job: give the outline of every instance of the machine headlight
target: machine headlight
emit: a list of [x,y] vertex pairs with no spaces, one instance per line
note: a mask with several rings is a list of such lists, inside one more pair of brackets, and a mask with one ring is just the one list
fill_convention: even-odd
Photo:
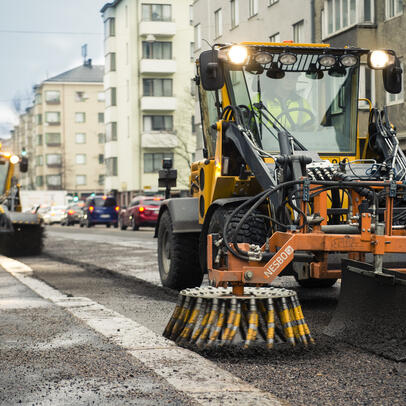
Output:
[[335,56],[326,54],[327,55],[324,55],[320,56],[318,60],[319,64],[325,67],[329,67],[334,66],[336,62],[336,58]]
[[358,58],[354,55],[349,54],[345,54],[340,57],[340,61],[343,66],[347,67],[351,67],[357,64],[358,60]]
[[266,52],[260,52],[256,54],[254,58],[256,62],[262,64],[266,64],[270,63],[273,59],[273,55],[270,54]]
[[375,51],[370,51],[368,55],[368,64],[370,68],[375,69],[383,69],[389,65],[394,63],[395,58],[394,55],[390,54],[390,53],[384,50],[373,50]]
[[245,64],[243,63],[247,60],[248,54],[247,50],[245,47],[237,45],[233,45],[228,52],[228,57],[231,63],[236,64]]
[[19,157],[16,155],[12,155],[10,158],[10,162],[15,165],[16,164],[19,162]]
[[288,65],[293,65],[297,60],[297,56],[294,54],[287,52],[283,52],[285,53],[280,54],[279,59],[278,59],[281,64]]

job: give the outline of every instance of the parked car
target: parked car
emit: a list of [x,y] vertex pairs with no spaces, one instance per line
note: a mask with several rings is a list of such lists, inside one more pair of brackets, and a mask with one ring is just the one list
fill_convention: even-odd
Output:
[[120,213],[119,224],[121,229],[124,230],[130,227],[134,230],[138,230],[139,227],[146,226],[155,227],[158,217],[160,206],[163,199],[162,197],[141,196],[136,196],[131,202],[128,208]]
[[50,206],[42,215],[45,224],[47,224],[51,225],[56,223],[60,223],[64,215],[66,207],[64,206]]
[[107,196],[99,195],[91,196],[87,199],[84,207],[83,208],[83,215],[81,219],[80,226],[82,227],[86,225],[87,227],[91,227],[97,224],[104,224],[109,228],[112,224],[114,227],[118,227],[118,216],[120,209],[116,202],[115,198]]
[[83,208],[84,204],[75,203],[71,203],[73,204],[68,205],[64,213],[64,215],[61,221],[61,225],[65,225],[70,226],[70,225],[79,224],[81,216],[82,206]]

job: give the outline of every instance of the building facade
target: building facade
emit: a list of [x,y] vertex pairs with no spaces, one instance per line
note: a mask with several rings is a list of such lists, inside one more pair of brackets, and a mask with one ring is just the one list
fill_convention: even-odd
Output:
[[90,59],[83,65],[46,80],[34,88],[35,92],[34,106],[32,108],[33,126],[31,147],[20,142],[19,148],[25,147],[31,159],[31,165],[34,169],[35,185],[36,190],[63,190],[85,196],[91,193],[104,191],[104,144],[105,140],[104,111],[103,66],[92,66]]
[[[313,1],[293,0],[194,0],[193,5],[194,47],[194,55],[197,59],[201,52],[210,49],[210,46],[216,43],[236,43],[245,41],[276,42],[290,41],[308,43],[314,41],[314,20],[310,17],[314,14]],[[198,158],[202,158],[202,152],[203,144],[201,128],[199,107],[196,103],[195,113],[197,128],[197,147],[196,154]]]
[[[403,58],[406,54],[406,45],[404,38],[406,31],[406,17],[404,11],[404,0],[366,0],[362,1],[350,0],[315,0],[315,12],[314,16],[316,41],[329,43],[333,46],[353,46],[370,49],[393,49],[403,63]],[[373,105],[379,108],[387,105],[390,120],[396,125],[398,138],[402,147],[406,150],[406,121],[404,91],[396,95],[389,94],[384,90],[381,71],[372,71],[366,66],[366,57],[362,62],[360,73],[360,98],[369,98]],[[360,102],[359,129],[361,135],[366,134],[369,111],[368,103]],[[406,65],[402,64],[403,72]]]
[[122,204],[127,205],[133,194],[158,191],[158,171],[162,166],[163,157],[173,158],[175,167],[178,171],[178,189],[188,189],[189,169],[195,147],[195,138],[193,134],[193,119],[194,103],[191,93],[191,80],[194,74],[191,52],[191,44],[193,40],[193,28],[191,20],[191,0],[160,0],[158,5],[156,1],[146,0],[117,0],[105,5],[101,11],[105,29],[105,68],[104,82],[106,97],[106,143],[105,147],[106,167],[106,190],[116,189],[119,193]]

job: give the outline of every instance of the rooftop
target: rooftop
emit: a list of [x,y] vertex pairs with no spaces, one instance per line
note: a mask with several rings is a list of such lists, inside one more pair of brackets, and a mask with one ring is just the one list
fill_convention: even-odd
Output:
[[103,83],[104,65],[96,65],[86,64],[69,70],[51,78],[46,79],[44,82],[98,82]]
[[120,4],[121,0],[115,0],[113,1],[105,4],[100,11],[102,14],[107,8],[111,7],[115,7],[119,2]]

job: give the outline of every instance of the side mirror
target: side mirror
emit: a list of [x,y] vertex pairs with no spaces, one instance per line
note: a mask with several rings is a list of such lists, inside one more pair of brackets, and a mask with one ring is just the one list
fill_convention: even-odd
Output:
[[395,57],[395,62],[383,69],[383,79],[384,87],[386,91],[393,94],[399,94],[402,90],[402,71],[399,59]]
[[199,57],[199,69],[201,81],[203,88],[208,91],[217,90],[221,89],[224,85],[224,79],[223,68],[221,63],[218,57],[218,50],[209,50],[201,53]]
[[26,173],[28,170],[28,158],[24,156],[20,158],[19,168],[21,173]]

